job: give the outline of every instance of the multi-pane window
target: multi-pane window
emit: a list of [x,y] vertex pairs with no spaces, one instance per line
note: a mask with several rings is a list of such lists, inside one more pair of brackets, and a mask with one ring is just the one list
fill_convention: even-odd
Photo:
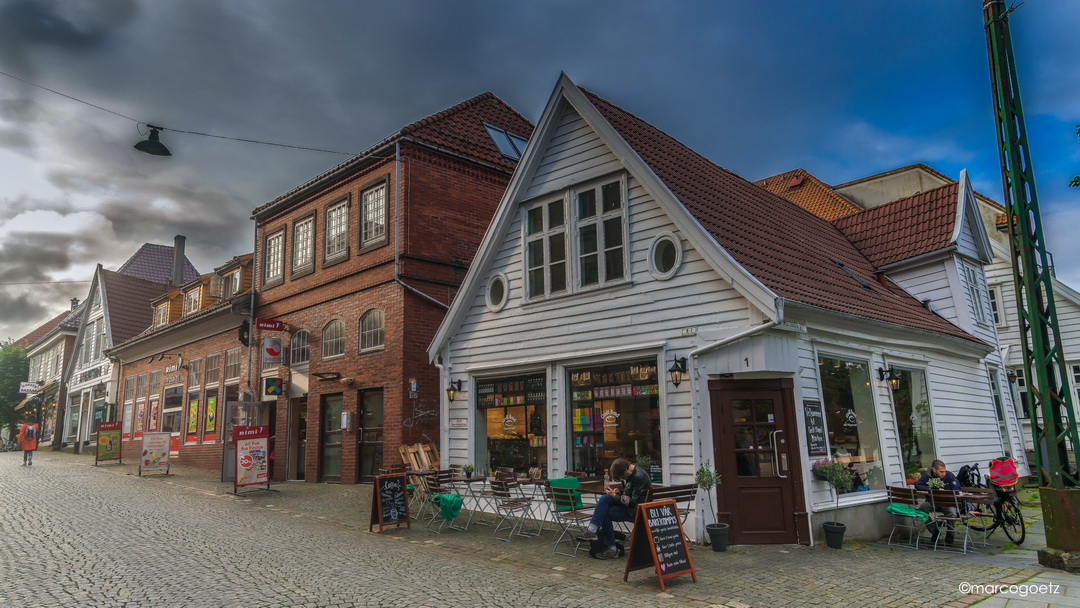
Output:
[[202,368],[203,360],[198,359],[188,362],[188,388],[194,388],[200,386],[202,383]]
[[161,381],[162,373],[160,370],[150,371],[149,380],[149,394],[151,398],[158,396],[161,390]]
[[[998,421],[999,434],[1004,454],[1011,455],[1012,450],[1008,432],[1005,410],[999,385],[999,376],[997,370],[990,370],[991,386],[991,391],[996,414]],[[1074,366],[1074,375],[1080,370],[1080,366]]]
[[516,161],[519,160],[525,149],[527,144],[527,140],[520,136],[500,128],[485,123],[484,126],[492,140],[496,145],[503,156],[508,159]]
[[342,355],[344,354],[345,332],[345,327],[343,322],[339,320],[333,320],[324,327],[322,333],[322,354],[323,358],[327,358]]
[[362,227],[361,246],[367,246],[385,238],[386,234],[386,186],[382,185],[363,192],[362,198]]
[[225,356],[225,377],[226,381],[240,378],[241,349],[238,347],[226,351]]
[[221,297],[224,299],[228,299],[237,294],[240,290],[241,272],[239,269],[221,278]]
[[294,224],[293,252],[292,259],[293,270],[305,269],[313,264],[313,259],[314,217],[309,217]]
[[625,207],[623,201],[621,180],[617,180],[593,188],[576,191],[577,246],[578,264],[581,286],[602,285],[623,279],[625,275],[625,245],[624,230]]
[[103,350],[105,346],[105,326],[104,319],[103,318],[96,320],[95,327],[95,335],[93,360],[100,360],[103,356]]
[[329,259],[347,254],[348,240],[348,201],[344,200],[328,208],[326,212],[326,224],[325,257]]
[[986,303],[983,295],[982,282],[980,281],[979,272],[976,268],[964,263],[965,281],[965,285],[969,299],[973,308],[975,320],[979,323],[984,323],[987,321],[986,312]]
[[384,342],[384,320],[382,311],[377,309],[372,309],[363,315],[360,321],[361,330],[360,333],[360,351],[382,347]]
[[310,359],[310,334],[305,330],[298,330],[292,337],[290,344],[290,364],[293,365],[308,363]]
[[125,379],[124,386],[124,390],[123,401],[132,401],[134,398],[135,376],[130,376]]
[[201,287],[185,293],[183,297],[183,315],[188,315],[198,311],[199,307],[201,292]]
[[208,385],[218,384],[220,382],[221,372],[221,354],[214,354],[206,356],[205,365],[205,384]]
[[567,284],[566,251],[566,235],[564,202],[560,201],[535,206],[527,210],[525,218],[526,248],[527,296],[533,298],[565,292]]
[[157,327],[164,325],[168,322],[168,313],[169,305],[167,302],[157,306],[154,312],[154,326]]
[[267,283],[283,279],[283,257],[285,236],[284,231],[279,231],[267,237],[266,242],[264,258],[264,282]]
[[1023,368],[1017,368],[1015,371],[1015,380],[1019,401],[1017,404],[1018,408],[1017,415],[1023,419],[1027,419],[1029,415],[1029,406],[1026,385],[1026,381]]
[[999,327],[1005,325],[1007,321],[1005,309],[1003,307],[1001,299],[1001,289],[999,285],[988,289],[991,309],[994,323]]
[[147,395],[147,374],[144,373],[137,376],[136,399],[144,399]]

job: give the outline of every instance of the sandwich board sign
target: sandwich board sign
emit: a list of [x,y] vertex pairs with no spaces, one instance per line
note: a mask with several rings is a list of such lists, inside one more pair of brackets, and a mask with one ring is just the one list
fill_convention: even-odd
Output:
[[627,561],[624,573],[624,582],[631,571],[652,567],[655,571],[662,591],[666,590],[665,580],[689,573],[696,583],[696,578],[675,500],[664,500],[640,504],[636,510],[631,541],[627,554]]
[[143,433],[142,442],[142,449],[140,457],[138,474],[140,475],[145,471],[163,471],[168,475],[170,467],[169,457],[171,438],[171,433],[165,432],[159,432],[151,433]]

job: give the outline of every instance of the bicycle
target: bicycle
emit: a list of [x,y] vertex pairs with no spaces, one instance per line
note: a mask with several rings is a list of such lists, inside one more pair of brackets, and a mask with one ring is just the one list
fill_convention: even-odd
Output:
[[0,445],[0,452],[14,452],[19,450],[18,445],[16,441],[12,439],[8,439]]
[[1015,486],[1001,486],[990,483],[995,493],[995,499],[993,504],[994,518],[992,524],[981,526],[969,523],[969,528],[974,531],[983,533],[985,539],[999,527],[1003,529],[1008,538],[1018,545],[1023,543],[1026,537],[1026,528],[1024,523],[1019,501],[1016,495]]

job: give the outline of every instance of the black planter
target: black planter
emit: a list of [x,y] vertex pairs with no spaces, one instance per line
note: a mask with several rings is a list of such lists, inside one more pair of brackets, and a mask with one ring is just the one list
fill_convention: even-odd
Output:
[[827,544],[830,548],[841,549],[843,545],[843,538],[846,531],[846,525],[842,523],[830,522],[823,522],[823,527],[825,534]]
[[711,546],[713,551],[720,552],[725,551],[728,543],[729,529],[729,525],[724,523],[706,524],[706,530],[710,538]]

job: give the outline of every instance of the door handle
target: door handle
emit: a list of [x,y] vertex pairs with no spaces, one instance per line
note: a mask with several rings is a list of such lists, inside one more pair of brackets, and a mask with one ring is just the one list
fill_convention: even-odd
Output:
[[[770,441],[772,444],[774,455],[774,470],[778,478],[786,479],[788,476],[781,473],[781,460],[778,447],[778,443],[776,439],[777,434],[785,432],[783,430],[777,429],[770,434]],[[785,463],[786,465],[786,452],[784,455]]]

